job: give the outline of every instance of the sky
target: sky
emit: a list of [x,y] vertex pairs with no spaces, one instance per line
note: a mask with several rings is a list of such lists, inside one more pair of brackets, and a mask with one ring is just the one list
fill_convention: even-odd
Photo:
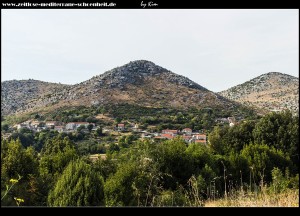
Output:
[[241,10],[175,9],[138,9],[126,10],[118,9],[114,10],[97,9],[93,10],[75,9],[53,9],[49,10],[23,9],[14,10],[1,9],[1,81],[16,79],[35,79],[44,81],[71,84],[79,83],[114,68],[136,60],[149,60],[175,73],[185,76],[212,91],[218,92],[242,83],[262,74],[270,72],[280,72],[299,77],[299,13],[297,9],[281,10]]

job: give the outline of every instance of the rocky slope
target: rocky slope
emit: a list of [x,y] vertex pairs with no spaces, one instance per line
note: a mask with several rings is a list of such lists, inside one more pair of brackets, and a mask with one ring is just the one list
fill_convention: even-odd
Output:
[[178,75],[151,62],[143,60],[138,60],[113,69],[79,84],[71,85],[65,85],[49,83],[34,80],[20,81],[7,81],[2,83],[1,92],[2,97],[1,102],[2,113],[6,115],[41,110],[51,110],[65,106],[75,106],[84,105],[89,106],[94,105],[117,104],[125,103],[136,104],[141,106],[185,108],[192,107],[218,107],[226,109],[237,107],[238,105],[217,94],[214,93],[185,77]]
[[52,83],[29,79],[30,80],[14,80],[1,82],[1,114],[4,115],[12,114],[21,111],[29,111],[33,110],[37,106],[45,106],[50,104],[54,102],[52,96],[55,92],[59,92],[63,89],[69,86],[66,85],[53,83]]
[[299,78],[294,77],[289,75],[276,72],[270,72],[257,77],[246,82],[219,93],[221,95],[227,98],[244,104],[253,106],[259,109],[270,111],[280,111],[284,109],[290,109],[293,113],[298,113],[299,109]]

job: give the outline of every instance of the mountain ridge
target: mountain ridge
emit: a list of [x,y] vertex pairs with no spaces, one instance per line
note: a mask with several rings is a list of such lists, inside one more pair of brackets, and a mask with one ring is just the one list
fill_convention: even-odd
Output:
[[1,114],[6,115],[17,114],[45,110],[54,110],[58,108],[69,106],[97,106],[111,104],[133,104],[141,106],[158,107],[171,107],[181,109],[187,109],[191,107],[203,108],[204,107],[217,107],[225,110],[238,108],[241,103],[250,105],[231,97],[223,92],[215,93],[184,76],[174,73],[169,70],[157,65],[150,61],[144,60],[136,60],[112,69],[81,82],[73,85],[54,83],[30,79],[28,80],[14,80],[1,82]]
[[233,103],[219,95],[212,92],[195,82],[186,77],[172,72],[147,60],[136,60],[122,66],[114,68],[80,83],[69,85],[30,80],[24,81],[6,81],[2,82],[1,91],[1,110],[4,115],[15,114],[40,110],[44,108],[50,109],[54,109],[65,106],[78,106],[83,105],[87,106],[98,105],[127,103],[145,106],[166,107],[171,107],[183,109],[191,107],[217,106],[224,107],[234,107],[238,105]]
[[217,93],[229,99],[241,103],[245,105],[251,106],[268,111],[280,111],[286,109],[290,109],[293,113],[298,113],[299,109],[299,78],[286,74],[278,72],[268,72],[254,78],[241,84],[232,87],[226,90]]

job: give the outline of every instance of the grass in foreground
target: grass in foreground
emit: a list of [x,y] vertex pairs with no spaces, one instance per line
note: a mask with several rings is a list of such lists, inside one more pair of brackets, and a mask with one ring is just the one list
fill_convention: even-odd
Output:
[[279,193],[269,193],[264,190],[259,193],[246,193],[242,191],[238,191],[228,195],[229,197],[216,200],[209,200],[203,205],[206,207],[299,207],[299,189],[295,189],[291,190],[287,190],[283,192]]

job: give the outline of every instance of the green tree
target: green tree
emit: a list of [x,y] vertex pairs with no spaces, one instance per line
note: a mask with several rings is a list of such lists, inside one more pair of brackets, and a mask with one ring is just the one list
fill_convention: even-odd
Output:
[[16,132],[11,135],[10,140],[15,140],[19,139],[21,143],[24,147],[28,147],[29,146],[34,145],[35,141],[34,143],[34,139],[33,132],[32,131],[26,128],[21,128],[19,132]]
[[87,128],[89,131],[90,133],[93,128],[94,127],[93,124],[89,124],[87,127]]
[[260,143],[265,144],[271,147],[282,150],[284,153],[288,153],[295,166],[293,169],[293,173],[297,173],[299,166],[299,116],[293,116],[290,111],[287,110],[279,113],[272,112],[265,116],[257,123],[253,132],[254,139],[256,143]]
[[80,125],[77,129],[78,132],[80,132],[84,129],[85,129],[87,128],[83,125]]
[[120,149],[119,145],[112,143],[109,145],[109,150],[108,148],[109,152],[113,153],[115,150],[116,152],[120,151]]
[[161,145],[157,146],[158,150],[157,155],[155,159],[160,166],[160,172],[167,174],[164,179],[164,187],[168,189],[170,188],[175,189],[178,184],[185,184],[191,176],[193,172],[193,163],[185,151],[186,149],[186,145],[184,141],[180,138],[176,138],[171,140],[163,142]]
[[51,206],[103,206],[105,202],[104,201],[104,194],[103,189],[104,181],[102,177],[98,173],[93,170],[91,165],[88,164],[82,160],[76,160],[70,162],[59,178],[55,185],[53,190],[50,191],[48,198],[48,205]]
[[29,182],[31,177],[38,175],[38,165],[37,154],[33,148],[34,147],[29,147],[26,149],[22,146],[19,140],[12,140],[0,147],[4,147],[4,149],[1,149],[1,182],[1,191],[2,193],[5,189],[6,182],[10,181],[10,179],[15,179],[19,176],[23,177],[18,183],[9,193],[7,199],[6,197],[3,204],[8,206],[16,204],[13,198],[16,197],[20,197],[26,201],[22,204],[29,205],[33,205],[35,204],[31,198],[32,193],[28,189]]
[[161,180],[163,176],[159,170],[157,164],[150,158],[149,158],[142,155],[137,157],[132,160],[122,163],[117,170],[115,174],[111,175],[107,180],[105,186],[105,190],[106,204],[109,206],[150,206],[153,202],[155,196],[161,192]]
[[229,128],[225,128],[227,127],[222,128],[219,126],[215,126],[217,127],[214,127],[213,131],[209,134],[208,138],[209,142],[211,148],[214,152],[222,155],[226,153],[228,150],[224,137],[228,129]]
[[1,122],[1,130],[6,131],[8,131],[9,127],[9,125],[4,123],[2,124]]
[[133,186],[134,178],[138,175],[138,171],[136,165],[133,163],[129,163],[127,164],[121,165],[115,174],[108,179],[107,180],[104,188],[106,203],[107,206],[133,206],[137,205],[137,200],[134,199],[134,190]]
[[95,134],[95,135],[99,137],[103,136],[103,129],[100,127],[96,129]]
[[257,123],[253,133],[256,142],[265,144],[269,146],[274,146],[275,148],[283,150],[285,152],[290,152],[291,148],[299,146],[299,134],[298,130],[299,126],[299,117],[293,117],[291,111],[285,111],[278,113],[272,112],[265,116]]
[[1,167],[1,176],[2,178],[2,174],[8,177],[9,178],[15,178],[19,175],[23,177],[23,179],[27,179],[28,175],[31,174],[36,174],[37,172],[38,161],[37,160],[37,155],[33,148],[31,147],[24,149],[19,140],[11,140],[8,144],[6,153],[3,157]]
[[286,167],[291,167],[291,162],[288,156],[287,156],[280,150],[273,148],[275,147],[270,147],[264,144],[252,144],[245,146],[241,152],[242,157],[243,157],[247,160],[249,168],[250,168],[250,172],[252,172],[252,177],[257,184],[262,179],[267,181],[270,182],[271,180],[271,172],[274,167],[277,167],[281,169],[281,170],[285,170]]
[[41,154],[42,156],[40,162],[40,171],[41,175],[56,175],[62,172],[68,163],[72,160],[78,157],[78,156],[77,152],[75,148],[75,144],[67,137],[62,138],[60,134],[52,139],[48,139],[45,145],[42,150]]

